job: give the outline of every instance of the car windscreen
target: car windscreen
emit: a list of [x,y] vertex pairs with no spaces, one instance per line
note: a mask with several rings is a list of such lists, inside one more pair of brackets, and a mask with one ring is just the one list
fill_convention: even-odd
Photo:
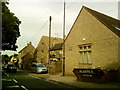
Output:
[[42,64],[38,64],[37,67],[46,67]]

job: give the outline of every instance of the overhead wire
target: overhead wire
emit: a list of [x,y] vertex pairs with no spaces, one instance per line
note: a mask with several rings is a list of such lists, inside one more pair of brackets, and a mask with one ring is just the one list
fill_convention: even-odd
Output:
[[[33,41],[40,33],[46,25],[48,22],[48,20],[46,20],[46,21],[41,27],[38,31],[38,33],[37,31],[35,35],[31,37],[30,41]],[[57,14],[60,12],[63,12],[63,10],[55,10],[58,12],[53,12]],[[72,7],[72,3],[68,6],[64,8],[67,9],[71,7]],[[38,17],[21,17],[24,18],[40,18]],[[66,14],[67,14],[67,13],[66,12]]]
[[[61,9],[60,10],[56,10],[56,12],[53,13],[58,14],[58,13],[64,13],[64,10],[62,9],[62,10]],[[72,7],[72,3],[68,4],[68,6],[65,7],[65,9],[67,9],[69,8]],[[53,25],[52,27],[55,27],[55,25]],[[68,14],[68,12],[65,13]],[[64,7],[64,6],[63,6]],[[58,33],[57,33],[58,34]],[[58,36],[58,35],[57,36]]]
[[45,22],[41,27],[31,39],[31,41],[37,37],[37,35],[41,34],[40,33],[46,25],[48,22],[48,20],[45,21]]

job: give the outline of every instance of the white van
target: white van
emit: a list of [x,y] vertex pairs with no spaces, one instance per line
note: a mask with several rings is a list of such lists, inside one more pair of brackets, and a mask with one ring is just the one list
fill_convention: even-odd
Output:
[[48,73],[48,71],[47,67],[43,66],[45,65],[41,63],[35,63],[33,64],[32,64],[31,68],[31,72],[38,73]]

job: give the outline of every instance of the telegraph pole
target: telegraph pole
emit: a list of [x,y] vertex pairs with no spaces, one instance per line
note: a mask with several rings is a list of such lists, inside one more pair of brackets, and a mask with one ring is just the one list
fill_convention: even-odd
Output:
[[[50,66],[50,51],[51,39],[51,25],[52,17],[50,15],[49,20],[49,52],[48,65],[48,70],[49,70]],[[48,72],[49,72],[49,71],[48,71]]]
[[64,3],[64,10],[63,23],[63,70],[62,73],[63,71],[63,76],[65,76],[65,0]]

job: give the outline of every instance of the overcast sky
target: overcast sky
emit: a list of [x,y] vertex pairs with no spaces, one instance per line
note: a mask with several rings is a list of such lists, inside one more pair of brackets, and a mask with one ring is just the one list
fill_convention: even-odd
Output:
[[[32,43],[35,48],[38,44],[42,35],[46,35],[47,37],[49,34],[49,16],[52,16],[52,36],[55,37],[61,37],[62,39],[63,23],[63,2],[64,0],[26,0],[9,0],[9,4],[8,6],[11,12],[13,12],[19,19],[22,23],[20,25],[20,30],[21,36],[18,38],[17,43],[18,47],[17,52],[10,51],[6,51],[2,52],[3,54],[7,53],[7,54],[11,55],[18,52],[27,45],[28,42],[32,42]],[[118,1],[120,0],[65,0],[66,4],[65,8],[65,12],[66,18],[65,17],[66,25],[66,35],[67,35],[71,28],[75,20],[83,5],[100,12],[115,18],[118,19]]]

